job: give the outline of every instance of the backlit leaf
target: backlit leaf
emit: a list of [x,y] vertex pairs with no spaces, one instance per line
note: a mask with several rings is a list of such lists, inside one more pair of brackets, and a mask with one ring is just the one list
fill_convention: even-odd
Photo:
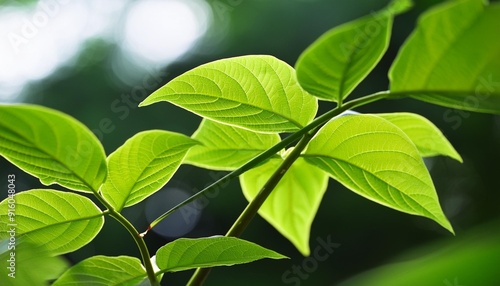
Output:
[[[298,158],[288,170],[262,206],[259,210],[259,214],[278,230],[280,233],[293,243],[298,250],[305,256],[310,255],[309,240],[311,226],[327,186],[328,182],[328,175],[323,171],[309,164],[303,158]],[[272,159],[263,165],[246,172],[240,177],[240,181],[243,192],[247,200],[251,201],[283,161],[283,158]]]
[[128,285],[133,286],[137,285],[147,276],[145,268],[142,265],[140,260],[134,257],[122,256],[115,257],[99,256],[94,256],[80,262],[69,269],[55,281],[54,286],[73,285],[82,285],[123,286]]
[[386,8],[378,12],[334,28],[325,33],[301,54],[296,64],[298,81],[304,89],[323,100],[342,102],[359,83],[364,79],[380,60],[387,49],[389,43],[394,15],[402,12],[411,7],[411,1],[394,1]]
[[180,165],[188,150],[198,142],[184,135],[176,133],[158,130],[151,130],[138,133],[128,140],[108,157],[108,177],[101,190],[103,196],[115,209],[119,211],[124,207],[128,207],[141,201],[157,191],[166,184],[173,175]]
[[[43,247],[55,255],[75,251],[88,243],[98,234],[104,223],[103,213],[90,199],[74,193],[51,190],[31,190],[18,193],[12,198],[7,198],[0,203],[0,221],[8,223],[0,223],[0,239],[7,239],[13,231],[18,241],[25,241]],[[9,216],[12,204],[15,208],[15,216]]]
[[451,232],[453,232],[451,225],[442,212],[432,180],[417,149],[408,136],[400,129],[385,119],[372,115],[349,115],[332,120],[323,126],[311,141],[303,156],[310,163],[326,171],[335,179],[354,192],[378,203],[406,213],[418,215],[432,219]]
[[202,267],[225,266],[247,263],[266,258],[277,259],[283,259],[287,257],[248,241],[233,237],[224,237],[220,236],[216,237],[199,238],[195,239],[181,238],[167,244],[159,249],[156,254],[156,261],[159,268],[164,272],[173,272]]
[[454,159],[462,163],[462,159],[461,157],[442,133],[435,125],[424,117],[417,114],[407,113],[386,113],[382,114],[374,114],[389,121],[401,129],[411,140],[416,146],[422,156],[427,157],[439,155],[444,155]]
[[139,105],[144,106],[160,101],[167,101],[179,106],[199,115],[218,122],[260,132],[269,133],[299,130],[313,119],[317,110],[317,100],[301,88],[297,82],[294,69],[287,64],[271,56],[257,55],[252,55],[219,60],[199,66],[177,77],[156,91]]
[[106,177],[106,165],[104,149],[93,133],[81,123],[69,116],[60,112],[40,106],[26,105],[1,105],[0,110],[0,154],[24,171],[39,178],[43,184],[48,185],[55,183],[74,190],[89,192],[98,189]]
[[223,170],[233,170],[241,166],[251,159],[279,142],[281,138],[276,134],[267,134],[257,133],[232,126],[220,124],[209,120],[203,120],[198,129],[191,137],[203,144],[194,146],[189,152],[185,161],[196,166],[210,169]]

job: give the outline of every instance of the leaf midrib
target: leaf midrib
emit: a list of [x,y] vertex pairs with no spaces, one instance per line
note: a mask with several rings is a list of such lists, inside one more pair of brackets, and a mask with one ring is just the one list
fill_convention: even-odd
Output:
[[[29,143],[36,149],[37,149],[42,153],[48,156],[46,158],[50,158],[55,161],[68,170],[78,179],[85,184],[82,184],[86,186],[93,192],[96,193],[97,191],[85,180],[71,169],[65,164],[57,158],[53,156],[45,150],[41,148],[41,147],[34,144],[24,136],[17,132],[17,129],[13,129],[8,127],[8,126],[3,125],[4,127],[24,140]],[[57,180],[54,181],[57,185]],[[27,146],[29,145],[24,145]]]
[[[45,225],[39,228],[33,229],[29,231],[21,233],[19,234],[21,235],[25,235],[29,234],[33,232],[44,230],[53,226],[57,226],[69,223],[77,222],[82,221],[89,221],[96,218],[102,217],[106,214],[102,211],[101,213],[90,216],[82,217],[79,218],[55,222],[57,223],[46,224],[46,222],[40,221],[38,222],[41,222],[45,224]],[[16,216],[23,217],[24,217],[32,219],[33,218],[26,216],[18,215]]]
[[[210,95],[203,93],[187,93],[183,92],[181,93],[174,91],[173,93],[167,94],[158,94],[157,99],[162,97],[166,98],[171,95],[182,96],[188,96],[192,95],[205,96],[209,98],[214,98],[217,100],[223,99],[232,103],[236,103],[240,105],[236,108],[240,108],[240,106],[246,106],[257,109],[265,111],[278,116],[285,119],[286,121],[291,123],[300,129],[300,128],[304,127],[300,123],[289,117],[271,110],[258,106],[249,103],[241,102],[231,99],[224,97],[218,97]],[[182,107],[182,104],[172,102],[171,100],[163,99],[163,101],[171,102],[176,105]],[[180,81],[179,82],[187,83],[188,82]],[[155,103],[151,102],[147,105]],[[211,111],[217,111],[216,109]],[[202,77],[205,78],[207,77]]]
[[[410,198],[411,199],[409,195],[402,192],[391,184],[387,183],[386,181],[382,179],[376,174],[363,168],[349,162],[343,159],[339,159],[323,155],[313,154],[308,154],[303,154],[301,155],[302,157],[319,158],[342,162],[352,166],[359,169],[364,172],[368,173],[372,175],[382,182],[383,182],[394,189],[399,191],[399,193]],[[435,214],[425,207],[419,203],[418,202],[419,205],[435,218],[436,218]],[[431,188],[434,188],[426,183],[413,175],[410,175],[413,177],[417,179],[426,185]]]
[[[140,174],[136,177],[130,187],[127,191],[126,197],[123,199],[121,204],[115,209],[120,210],[122,210],[125,206],[133,191],[136,187],[136,186],[139,181],[138,179],[142,177],[145,172],[150,166],[152,162],[153,162],[160,156],[174,148],[179,148],[186,145],[193,145],[188,143],[187,143],[185,144],[181,144],[159,153],[154,156],[153,159],[148,162],[145,167],[141,170]],[[167,157],[174,157],[183,152],[188,153],[186,152],[190,149],[188,148],[187,150],[174,153]],[[122,191],[113,183],[115,182],[110,181],[112,185],[115,190]],[[167,164],[167,167],[172,165],[175,161],[174,159],[174,161]],[[142,178],[141,182],[142,181],[152,175]],[[181,159],[180,158],[181,164],[183,159]],[[166,167],[161,168],[165,170]],[[139,189],[135,191],[139,191],[142,189]],[[186,154],[184,154],[185,158]]]

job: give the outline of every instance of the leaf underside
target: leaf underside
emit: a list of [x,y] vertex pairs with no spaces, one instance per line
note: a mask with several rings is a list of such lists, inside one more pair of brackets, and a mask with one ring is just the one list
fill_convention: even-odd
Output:
[[181,238],[167,244],[159,249],[156,254],[156,258],[157,266],[164,272],[174,272],[201,267],[226,266],[251,262],[265,258],[278,259],[282,259],[286,257],[271,250],[262,247],[256,244],[238,238],[218,236],[218,237],[199,238],[195,239]]
[[104,149],[93,133],[81,123],[69,116],[57,111],[43,107],[30,105],[1,105],[0,110],[0,154],[12,163],[26,172],[40,179],[43,184],[48,185],[55,183],[73,190],[86,192],[97,191],[99,187],[106,178],[106,166]]
[[307,149],[303,155],[308,162],[322,169],[349,189],[373,201],[400,211],[426,217],[435,221],[453,233],[451,225],[442,212],[432,180],[415,146],[403,131],[385,119],[372,115],[349,115],[332,120],[325,125],[311,141]]
[[118,211],[124,208],[135,204],[143,200],[157,191],[167,183],[181,164],[189,148],[197,144],[196,141],[182,134],[172,132],[157,130],[151,130],[138,133],[128,140],[108,157],[108,177],[101,189],[102,196]]
[[463,162],[462,158],[447,139],[435,125],[424,117],[417,114],[407,113],[389,113],[373,114],[387,120],[401,129],[411,140],[416,146],[419,151],[421,156],[426,157],[441,155],[447,156],[461,162]]
[[301,88],[296,80],[294,69],[285,63],[271,56],[257,55],[252,55],[219,60],[199,66],[177,77],[156,91],[143,101],[139,106],[145,106],[161,101],[167,101],[208,119],[221,123],[239,127],[259,132],[270,133],[297,131],[313,119],[317,110],[317,100]]
[[[298,158],[283,177],[259,210],[259,214],[289,240],[293,243],[298,250],[305,256],[310,255],[309,241],[311,226],[322,199],[328,183],[328,177],[325,172],[309,164],[303,158]],[[243,174],[240,178],[240,183],[244,194],[247,200],[251,201],[283,161],[283,158],[272,159],[266,163]]]
[[201,143],[189,150],[185,162],[200,167],[218,170],[233,170],[238,168],[260,153],[280,142],[280,137],[276,134],[266,134],[258,133],[235,127],[221,124],[204,119],[197,130],[191,137]]
[[73,285],[95,285],[110,286],[127,285],[134,286],[139,284],[147,276],[146,271],[143,267],[140,260],[134,257],[123,256],[113,257],[108,257],[99,255],[91,257],[80,262],[69,269],[55,281],[54,286]]
[[[17,239],[43,247],[52,254],[57,255],[75,251],[88,243],[98,234],[104,223],[104,219],[102,211],[89,199],[78,194],[45,189],[36,189],[17,193],[14,198],[15,200],[15,231]],[[0,203],[0,220],[5,222],[9,221],[9,197]],[[6,224],[0,224],[0,239],[8,238],[10,234],[6,232],[11,227]]]

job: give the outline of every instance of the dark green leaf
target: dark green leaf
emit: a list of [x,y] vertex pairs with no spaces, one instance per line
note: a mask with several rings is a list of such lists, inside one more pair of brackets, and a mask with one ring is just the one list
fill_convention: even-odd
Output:
[[401,49],[389,73],[391,84],[390,91],[396,95],[411,95],[413,98],[448,107],[480,112],[500,114],[500,42],[499,38],[500,16],[500,7],[498,3],[487,5],[481,0],[464,0],[460,1],[449,1],[430,10],[421,16],[416,29]]
[[381,11],[334,28],[324,34],[301,54],[296,65],[298,81],[304,89],[323,100],[342,102],[359,83],[364,79],[380,60],[387,49],[390,40],[393,16],[406,10],[411,6],[411,1],[402,0],[393,2],[385,9]]

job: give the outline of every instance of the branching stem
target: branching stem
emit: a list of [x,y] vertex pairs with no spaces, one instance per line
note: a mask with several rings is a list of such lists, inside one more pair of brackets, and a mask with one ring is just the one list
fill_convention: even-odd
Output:
[[[321,116],[299,131],[290,136],[291,137],[301,133],[302,138],[289,155],[285,158],[283,162],[268,180],[253,200],[247,206],[235,222],[225,236],[230,236],[239,237],[243,232],[255,216],[262,205],[277,185],[284,175],[296,160],[322,125],[332,118],[339,115],[346,110],[384,98],[389,92],[381,92],[358,99],[349,102],[343,106],[339,105],[334,109]],[[202,286],[209,274],[212,268],[198,268],[193,275],[187,285],[190,286]],[[302,134],[301,130],[308,130]]]

